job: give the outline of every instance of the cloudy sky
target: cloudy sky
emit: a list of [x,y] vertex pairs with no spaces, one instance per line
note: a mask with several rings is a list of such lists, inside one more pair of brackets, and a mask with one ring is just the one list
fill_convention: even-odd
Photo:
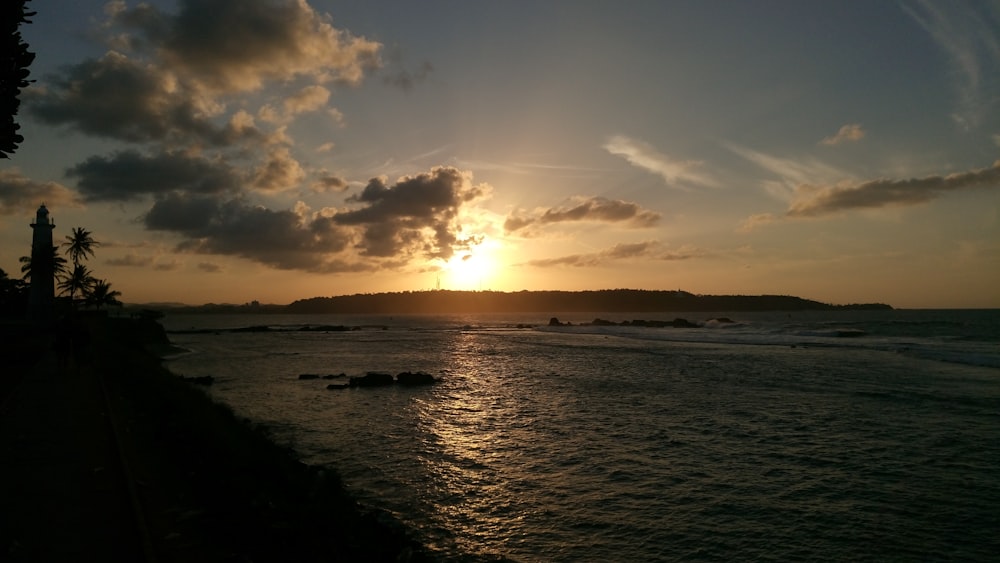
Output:
[[19,275],[18,257],[29,254],[33,211],[43,202],[50,208],[60,240],[72,227],[85,226],[103,243],[89,266],[133,302],[289,302],[298,298],[366,292],[441,289],[677,289],[710,294],[790,294],[833,303],[884,301],[898,307],[1000,307],[1000,0],[964,0],[703,2],[570,0],[482,2],[439,1],[225,0],[129,1],[53,0],[28,4],[39,14],[22,31],[37,56],[19,117],[26,140],[11,160],[0,161],[0,269]]

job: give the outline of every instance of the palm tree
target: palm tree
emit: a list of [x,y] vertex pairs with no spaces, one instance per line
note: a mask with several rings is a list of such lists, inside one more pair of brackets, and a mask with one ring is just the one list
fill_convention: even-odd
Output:
[[95,306],[98,311],[103,306],[116,306],[120,307],[124,304],[116,298],[122,295],[120,291],[112,290],[110,284],[105,280],[94,280],[87,293],[85,298],[86,304]]
[[58,284],[58,288],[64,293],[68,292],[70,297],[71,302],[75,303],[75,295],[78,291],[82,295],[86,295],[89,290],[94,283],[95,279],[85,265],[77,264],[70,273],[63,278]]
[[[52,273],[57,278],[61,278],[67,274],[67,262],[65,258],[58,255],[58,247],[54,246],[51,249],[51,256],[45,257],[52,262]],[[33,269],[33,261],[31,256],[23,256],[18,259],[21,264],[22,279],[26,281],[30,281]]]
[[74,265],[79,265],[82,261],[94,256],[94,248],[102,244],[93,239],[92,233],[81,227],[76,227],[72,229],[72,234],[65,236],[66,241],[62,244]]

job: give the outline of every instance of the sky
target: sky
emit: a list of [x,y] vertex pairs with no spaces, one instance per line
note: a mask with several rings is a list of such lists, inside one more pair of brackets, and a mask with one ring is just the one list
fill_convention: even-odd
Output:
[[681,289],[700,294],[783,294],[833,303],[884,302],[900,308],[1000,308],[1000,0],[798,1],[569,0],[481,2],[456,1],[210,0],[150,1],[35,0],[28,5],[38,13],[21,31],[36,56],[18,118],[25,141],[11,159],[0,161],[0,269],[20,276],[19,257],[29,254],[34,211],[44,202],[54,219],[56,241],[83,226],[101,243],[87,265],[131,303],[284,303],[315,296],[432,289],[491,290]]

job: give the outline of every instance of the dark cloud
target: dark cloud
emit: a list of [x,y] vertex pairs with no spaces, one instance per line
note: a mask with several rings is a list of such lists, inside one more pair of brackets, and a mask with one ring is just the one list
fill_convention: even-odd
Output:
[[545,225],[554,223],[588,221],[624,223],[634,227],[650,227],[655,225],[661,217],[659,213],[643,209],[636,203],[617,200],[611,200],[601,197],[594,197],[583,201],[572,207],[551,208],[535,215],[513,214],[507,218],[504,225],[505,231],[509,233],[517,231],[533,225]]
[[281,269],[297,269],[309,271],[339,271],[350,266],[360,271],[373,266],[351,265],[341,260],[331,260],[330,255],[344,251],[352,239],[352,233],[338,226],[329,217],[319,216],[308,218],[294,211],[275,211],[259,206],[254,206],[237,199],[224,201],[209,197],[173,194],[156,202],[143,219],[147,229],[174,232],[186,239],[178,246],[179,251],[239,256]]
[[33,214],[42,203],[50,207],[80,207],[80,201],[74,193],[65,187],[55,182],[37,182],[23,175],[16,168],[0,170],[0,215]]
[[350,84],[358,84],[366,72],[380,66],[380,44],[334,28],[327,17],[316,13],[306,2],[293,0],[181,0],[177,15],[164,14],[146,6],[120,12],[115,19],[119,24],[137,30],[159,49],[167,64],[204,88],[224,92],[256,90],[269,80],[288,81],[299,76],[310,76],[320,82],[333,81]]
[[204,195],[234,192],[240,189],[242,181],[239,172],[223,161],[177,153],[164,153],[153,155],[144,155],[132,150],[117,153],[110,157],[95,156],[66,170],[67,177],[77,178],[77,186],[86,201],[124,201],[137,199],[146,194],[161,195],[178,191]]
[[458,250],[467,249],[476,239],[460,237],[461,228],[456,219],[462,205],[487,196],[491,189],[483,184],[473,186],[470,174],[451,167],[435,167],[430,172],[401,178],[393,185],[388,185],[383,177],[372,179],[360,194],[348,198],[350,203],[363,204],[361,208],[337,214],[332,218],[337,224],[358,226],[364,231],[358,250],[365,255],[383,257],[403,257],[419,254],[432,258],[448,259]]
[[637,243],[623,243],[595,253],[577,254],[554,258],[533,260],[520,264],[538,267],[555,267],[560,266],[583,267],[593,267],[602,265],[610,262],[635,258],[645,258],[655,260],[665,260],[669,261],[690,259],[701,255],[696,252],[665,251],[660,243],[656,241],[646,241]]
[[[373,179],[362,192],[347,199],[352,208],[338,213],[330,209],[313,215],[302,202],[293,210],[274,210],[251,204],[241,193],[244,177],[225,161],[178,153],[143,155],[136,151],[124,151],[109,157],[93,157],[67,171],[88,201],[124,201],[150,195],[155,202],[141,220],[146,229],[175,233],[182,238],[178,251],[238,256],[277,268],[313,271],[365,271],[402,266],[417,258],[447,258],[482,242],[481,235],[464,233],[458,219],[460,207],[489,193],[487,185],[472,185],[470,174],[451,168],[434,168],[430,172],[402,178],[392,186],[383,179]],[[280,149],[271,153],[271,159],[248,175],[246,180],[261,188],[282,189],[300,180],[303,174],[297,162]],[[327,178],[328,184],[339,185],[343,181]]]
[[199,262],[196,266],[200,271],[207,273],[219,273],[223,271],[223,268],[219,265],[214,263],[204,262]]
[[25,95],[26,109],[44,123],[68,126],[85,134],[132,142],[162,142],[174,147],[196,144],[223,147],[271,140],[241,108],[227,115],[227,107],[245,108],[240,95],[259,90],[268,83],[285,89],[296,88],[283,103],[286,121],[303,112],[322,109],[331,94],[321,83],[357,84],[381,64],[379,54],[382,45],[334,28],[326,15],[317,14],[306,2],[297,0],[182,0],[175,15],[145,3],[128,9],[123,2],[109,3],[111,20],[101,29],[115,49],[100,58],[68,67]]
[[846,186],[816,187],[802,186],[797,189],[797,197],[785,214],[790,217],[817,217],[845,210],[910,205],[927,202],[954,191],[982,188],[1000,188],[1000,160],[991,167],[948,175],[900,180],[882,179]]
[[212,223],[219,215],[220,201],[213,197],[170,194],[168,196],[158,200],[146,214],[143,220],[146,227],[151,230],[156,230],[176,232],[192,237],[199,237],[207,235]]
[[210,119],[206,108],[197,103],[198,97],[178,82],[172,73],[127,57],[119,53],[111,52],[97,60],[88,60],[67,69],[64,77],[51,77],[49,86],[34,90],[25,98],[27,110],[43,122],[52,125],[68,125],[85,134],[133,142],[161,141],[174,143],[195,140],[217,146],[224,146],[247,140],[262,140],[263,133],[251,125],[232,121],[220,124]]
[[146,268],[153,264],[154,260],[152,256],[141,256],[131,253],[118,258],[112,258],[105,261],[106,264],[116,266]]
[[[152,269],[155,271],[170,271],[175,270],[179,267],[179,263],[174,260],[164,260],[160,257],[152,255],[140,255],[133,252],[130,252],[122,257],[106,259],[105,263],[109,265],[121,267],[130,267],[146,269]],[[115,246],[113,243],[106,246]]]
[[[112,49],[104,56],[67,67],[34,91],[27,106],[38,119],[48,124],[65,126],[82,133],[132,143],[131,148],[109,155],[91,157],[67,170],[85,201],[126,201],[149,197],[154,203],[141,220],[146,229],[172,233],[181,239],[177,251],[240,257],[276,268],[312,271],[362,271],[407,266],[413,259],[446,258],[483,240],[462,230],[458,214],[463,206],[487,193],[486,186],[472,186],[469,175],[447,167],[401,179],[395,184],[376,179],[349,201],[347,211],[311,213],[303,202],[290,211],[259,206],[250,191],[268,192],[265,197],[303,186],[326,192],[345,192],[349,182],[320,170],[308,175],[294,154],[289,124],[297,117],[315,111],[339,118],[340,114],[329,105],[333,85],[355,85],[381,66],[382,45],[333,27],[329,16],[315,12],[305,0],[178,0],[172,13],[147,3],[130,6],[115,0],[105,8],[109,18],[100,31]],[[424,79],[432,69],[427,63],[414,72],[402,72],[390,81],[405,89]],[[268,86],[266,102],[249,97]]]

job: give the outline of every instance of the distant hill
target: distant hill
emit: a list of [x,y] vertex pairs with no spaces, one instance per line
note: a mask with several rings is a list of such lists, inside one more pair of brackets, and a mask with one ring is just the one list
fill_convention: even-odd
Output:
[[772,295],[747,296],[743,295],[698,295],[682,291],[665,291],[622,289],[588,291],[531,291],[509,292],[479,291],[450,291],[444,290],[350,295],[330,297],[320,297],[298,300],[282,308],[280,312],[298,314],[318,313],[339,314],[433,314],[522,312],[545,313],[587,312],[658,312],[777,311],[856,309],[871,309],[890,310],[891,306],[884,304],[867,304],[833,305],[792,296]]

